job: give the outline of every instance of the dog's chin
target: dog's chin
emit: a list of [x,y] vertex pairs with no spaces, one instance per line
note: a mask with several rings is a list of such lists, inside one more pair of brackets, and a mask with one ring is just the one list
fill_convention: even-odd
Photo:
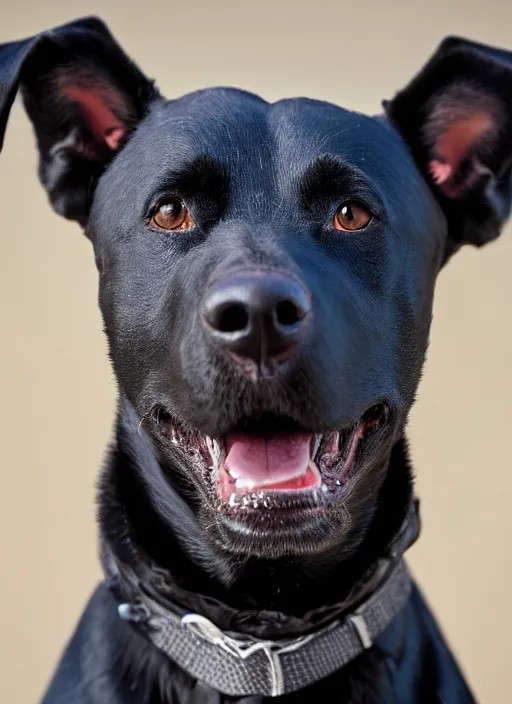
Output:
[[231,552],[262,557],[275,557],[285,554],[309,554],[324,551],[348,539],[352,523],[347,501],[360,481],[378,462],[391,437],[391,412],[387,403],[379,403],[371,406],[362,416],[342,428],[321,433],[311,433],[286,417],[266,416],[240,421],[232,431],[216,439],[186,425],[161,406],[155,406],[147,420],[152,423],[151,433],[160,445],[160,450],[176,466],[186,468],[186,479],[194,488],[199,499],[198,517],[202,525],[223,548]]

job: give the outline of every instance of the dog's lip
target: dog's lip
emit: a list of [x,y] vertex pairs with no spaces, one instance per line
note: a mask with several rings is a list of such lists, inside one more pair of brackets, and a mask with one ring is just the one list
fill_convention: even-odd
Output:
[[[339,500],[354,466],[362,441],[388,425],[390,418],[390,407],[384,401],[373,405],[355,422],[341,429],[319,434],[296,431],[308,438],[310,458],[303,472],[297,471],[283,481],[274,482],[272,478],[253,485],[230,472],[225,461],[233,437],[230,433],[218,439],[183,427],[167,412],[160,407],[155,407],[152,414],[160,435],[182,453],[186,454],[190,464],[197,470],[193,473],[212,502],[233,518],[262,507],[280,509],[291,508],[298,509],[302,505],[307,508],[324,507]],[[266,439],[264,434],[258,440]]]

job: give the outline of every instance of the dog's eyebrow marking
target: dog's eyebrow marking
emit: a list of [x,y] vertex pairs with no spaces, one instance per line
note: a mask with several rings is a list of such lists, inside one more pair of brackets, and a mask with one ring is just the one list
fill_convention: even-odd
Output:
[[319,158],[304,171],[299,182],[299,195],[301,206],[306,210],[310,210],[318,203],[345,197],[355,197],[366,198],[373,204],[376,199],[376,194],[363,174],[356,167],[346,164],[331,156],[325,156]]
[[202,155],[168,171],[162,178],[159,187],[159,192],[170,191],[176,191],[184,197],[194,198],[198,197],[215,204],[219,210],[223,209],[226,203],[228,190],[228,178],[226,170],[209,156]]

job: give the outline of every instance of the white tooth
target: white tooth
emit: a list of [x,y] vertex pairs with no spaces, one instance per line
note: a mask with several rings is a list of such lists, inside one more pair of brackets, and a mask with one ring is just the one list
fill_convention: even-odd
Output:
[[308,465],[317,480],[318,484],[321,485],[322,483],[321,475],[319,470],[317,466],[313,460],[310,460]]
[[255,483],[252,481],[238,478],[236,474],[235,474],[230,471],[231,477],[235,478],[236,484],[236,486],[240,489],[251,491],[255,486]]
[[221,454],[220,447],[219,443],[215,440],[206,435],[205,437],[208,450],[212,459],[214,467],[218,466]]
[[230,507],[234,507],[236,502],[236,494],[234,493],[232,493],[229,500],[229,505]]
[[315,457],[317,453],[321,443],[323,436],[322,434],[317,434],[315,437],[313,453],[313,458]]

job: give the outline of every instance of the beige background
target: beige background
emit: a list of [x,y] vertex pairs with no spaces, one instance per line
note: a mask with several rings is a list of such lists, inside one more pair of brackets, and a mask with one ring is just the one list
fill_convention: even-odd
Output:
[[[0,702],[19,704],[36,703],[87,597],[100,575],[96,559],[94,485],[112,424],[115,385],[109,369],[96,300],[96,278],[91,249],[77,227],[54,216],[36,179],[36,157],[30,127],[19,105],[13,111],[0,164],[0,387],[1,391],[0,592]],[[510,555],[512,468],[509,448],[512,338],[512,227],[508,228],[499,242],[482,251],[465,250],[447,267],[438,284],[431,348],[424,382],[411,420],[411,445],[423,507],[424,529],[421,540],[411,552],[411,562],[480,700],[489,704],[510,702],[510,667],[512,563]],[[390,2],[299,0],[295,2],[155,1],[142,2],[55,0],[0,0],[0,42],[22,37],[88,13],[102,16],[128,51],[169,97],[214,84],[242,86],[272,100],[299,94],[333,101],[362,111],[377,112],[380,102],[406,83],[446,33],[456,33],[512,49],[512,4],[502,1],[435,0]]]

